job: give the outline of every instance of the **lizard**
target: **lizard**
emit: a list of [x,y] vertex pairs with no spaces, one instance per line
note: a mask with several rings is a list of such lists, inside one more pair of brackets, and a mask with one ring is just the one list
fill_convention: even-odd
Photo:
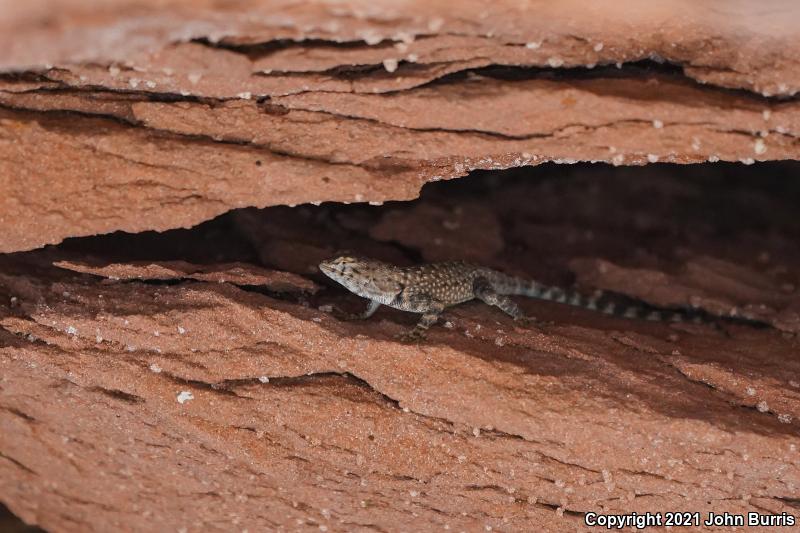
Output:
[[319,268],[326,275],[353,293],[369,300],[368,308],[355,318],[366,319],[372,316],[382,304],[405,311],[423,314],[412,331],[400,336],[409,339],[421,339],[429,328],[436,323],[446,308],[476,299],[497,307],[516,321],[526,322],[530,321],[509,296],[518,295],[570,305],[627,318],[655,321],[682,322],[688,319],[696,323],[709,322],[702,313],[690,310],[680,311],[662,310],[643,305],[624,305],[610,301],[604,291],[597,290],[590,297],[574,290],[568,290],[508,275],[493,269],[459,261],[426,264],[408,267],[401,267],[371,259],[346,256],[341,256],[320,262]]

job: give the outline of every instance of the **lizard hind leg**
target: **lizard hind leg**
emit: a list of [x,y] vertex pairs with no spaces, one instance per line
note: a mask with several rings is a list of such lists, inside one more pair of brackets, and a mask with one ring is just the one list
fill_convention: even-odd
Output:
[[498,294],[486,278],[480,277],[473,282],[473,288],[475,296],[486,304],[498,307],[504,312],[516,320],[526,320],[525,316],[516,303],[507,296]]

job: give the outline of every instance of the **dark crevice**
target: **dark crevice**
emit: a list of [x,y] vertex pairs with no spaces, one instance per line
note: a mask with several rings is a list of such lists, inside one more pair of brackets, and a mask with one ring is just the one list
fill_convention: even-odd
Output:
[[[542,66],[518,66],[496,64],[478,68],[470,68],[447,74],[422,84],[417,87],[464,80],[468,76],[474,74],[511,81],[539,78],[556,80],[563,79],[627,78],[647,76],[655,74],[685,80],[695,86],[708,90],[718,91],[752,98],[761,102],[777,102],[800,101],[800,96],[766,96],[744,88],[738,89],[704,83],[686,74],[684,69],[688,67],[706,69],[710,67],[672,61],[656,56],[652,56],[619,63],[609,59],[592,68],[584,66],[557,68]],[[312,49],[316,47],[347,49],[365,48],[367,44],[360,40],[340,42],[321,39],[310,39],[299,41],[284,39],[252,44],[234,44],[222,42],[211,43],[207,38],[193,41],[212,48],[232,51],[245,55],[252,60],[265,57],[277,51],[293,48]],[[345,79],[364,79],[376,74],[387,74],[382,64],[363,64],[338,66],[321,72]],[[395,41],[388,39],[369,47],[393,49]],[[410,63],[401,60],[400,67],[428,67],[436,63]],[[415,40],[434,38],[438,35],[419,35]],[[568,35],[573,39],[586,42],[584,38],[574,35]],[[524,46],[524,44],[505,43],[505,46]],[[729,67],[717,71],[732,71]],[[458,37],[462,34],[447,33]],[[294,76],[304,72],[292,72]]]
[[45,531],[37,526],[27,524],[12,513],[10,509],[0,502],[0,531],[7,533],[45,533]]
[[99,386],[89,387],[89,390],[100,393],[115,399],[120,400],[126,403],[135,404],[140,404],[145,402],[144,398],[134,394],[125,392],[117,389],[110,389]]
[[7,406],[0,406],[0,409],[4,410],[28,422],[36,422],[36,419],[33,417],[16,408]]
[[2,452],[0,452],[0,459],[4,459],[12,463],[24,471],[30,474],[37,475],[39,474],[27,466],[26,465]]

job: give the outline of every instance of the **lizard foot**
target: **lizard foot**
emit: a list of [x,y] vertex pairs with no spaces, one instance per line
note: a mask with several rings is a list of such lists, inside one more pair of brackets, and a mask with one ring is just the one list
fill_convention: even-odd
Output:
[[421,328],[415,328],[408,331],[403,332],[399,334],[395,335],[395,338],[403,342],[420,342],[426,339],[426,331]]
[[521,315],[521,316],[514,318],[514,322],[518,324],[523,327],[526,327],[537,323],[536,317]]
[[341,321],[345,322],[352,321],[357,321],[364,320],[364,317],[360,314],[352,313],[340,312],[336,314],[336,318]]
[[340,309],[334,306],[331,311],[331,315],[336,319],[343,322],[350,321],[356,321],[363,320],[364,318],[363,314],[357,313],[350,313]]
[[552,326],[556,324],[552,321],[541,321],[532,316],[522,316],[514,319],[515,323],[522,327],[541,326]]

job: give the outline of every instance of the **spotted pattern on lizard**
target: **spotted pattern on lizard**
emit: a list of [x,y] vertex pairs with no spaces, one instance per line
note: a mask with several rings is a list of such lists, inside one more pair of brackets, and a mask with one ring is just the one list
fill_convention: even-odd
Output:
[[610,300],[604,292],[599,290],[588,296],[575,291],[546,285],[505,274],[496,270],[463,262],[432,263],[409,267],[401,267],[370,259],[343,256],[321,262],[319,267],[322,272],[355,294],[367,298],[370,302],[366,311],[358,317],[367,319],[383,304],[407,312],[421,313],[422,317],[410,335],[419,337],[438,320],[445,308],[476,299],[497,307],[517,321],[526,318],[515,302],[508,296],[519,295],[580,307],[625,318],[675,322],[690,320],[699,323],[709,321],[700,313],[692,310],[678,311],[659,310],[645,305],[621,305]]

